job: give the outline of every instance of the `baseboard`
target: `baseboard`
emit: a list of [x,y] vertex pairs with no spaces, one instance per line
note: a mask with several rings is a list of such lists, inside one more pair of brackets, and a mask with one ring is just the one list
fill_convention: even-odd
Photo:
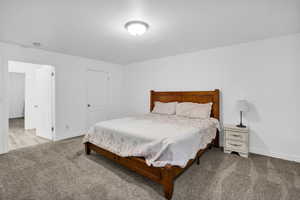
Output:
[[290,161],[299,162],[300,162],[300,156],[295,155],[285,154],[275,152],[271,152],[261,148],[250,148],[250,152],[253,153],[261,155],[263,155],[267,156],[281,159]]
[[84,131],[77,131],[79,132],[74,132],[70,134],[66,135],[59,135],[54,138],[54,141],[58,141],[72,138],[82,136],[84,135]]
[[[290,161],[299,162],[300,164],[300,155],[298,156],[296,155],[286,154],[275,152],[267,151],[266,149],[260,148],[250,147],[250,153],[259,154],[257,155],[262,155],[270,157],[277,158]],[[220,147],[223,147],[223,141],[220,141]]]

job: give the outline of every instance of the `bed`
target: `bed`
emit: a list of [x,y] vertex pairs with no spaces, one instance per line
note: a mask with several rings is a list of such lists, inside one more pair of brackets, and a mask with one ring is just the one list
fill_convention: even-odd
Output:
[[205,151],[213,146],[219,147],[219,134],[218,130],[219,108],[219,89],[212,91],[174,92],[162,92],[150,91],[150,112],[154,107],[154,102],[177,102],[212,103],[211,118],[203,120],[197,119],[189,119],[174,115],[149,114],[107,121],[98,123],[93,126],[84,137],[84,142],[86,155],[93,151],[114,161],[164,186],[164,196],[168,199],[172,198],[174,182],[175,178],[177,177],[196,161],[199,165],[199,158]]

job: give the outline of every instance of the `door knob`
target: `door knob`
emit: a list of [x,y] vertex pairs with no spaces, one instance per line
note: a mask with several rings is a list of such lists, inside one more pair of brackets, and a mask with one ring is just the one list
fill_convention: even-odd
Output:
[[89,104],[86,105],[89,107],[91,107],[91,105]]

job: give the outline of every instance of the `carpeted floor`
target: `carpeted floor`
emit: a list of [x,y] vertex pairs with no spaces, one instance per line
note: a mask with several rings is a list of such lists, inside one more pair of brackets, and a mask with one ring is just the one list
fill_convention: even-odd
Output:
[[[87,157],[84,153],[80,137],[69,140],[44,144],[32,147],[16,150],[4,155],[0,155],[0,200],[110,200],[164,200],[161,186],[110,161],[94,154]],[[247,159],[222,153],[219,149],[212,149],[202,156],[199,167],[195,164],[176,180],[173,200],[237,200],[241,199],[250,200],[280,200],[300,200],[300,164],[262,156],[252,155]]]

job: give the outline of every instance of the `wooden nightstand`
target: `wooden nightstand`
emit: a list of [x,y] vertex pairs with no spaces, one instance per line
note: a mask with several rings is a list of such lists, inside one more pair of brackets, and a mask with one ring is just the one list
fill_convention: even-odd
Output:
[[244,157],[248,157],[249,151],[249,129],[248,127],[244,128],[240,128],[235,126],[236,125],[225,125],[224,128],[224,152],[227,153],[235,152],[239,153],[239,155]]

